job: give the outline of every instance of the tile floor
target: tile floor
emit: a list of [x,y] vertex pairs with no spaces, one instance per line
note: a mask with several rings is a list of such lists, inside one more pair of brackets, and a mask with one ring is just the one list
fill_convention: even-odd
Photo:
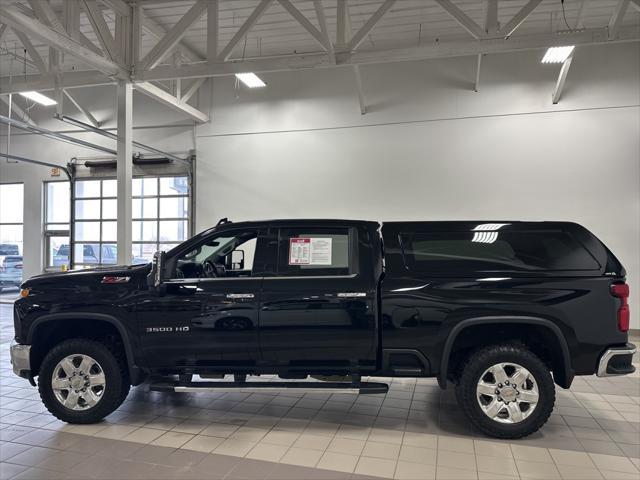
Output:
[[173,394],[150,392],[143,386],[133,389],[124,404],[103,422],[95,425],[66,425],[48,414],[41,403],[36,389],[12,374],[8,358],[8,346],[13,334],[10,305],[0,306],[0,479],[163,478],[200,479],[340,479],[344,478],[453,479],[640,479],[640,374],[619,378],[578,377],[569,391],[558,389],[556,408],[549,422],[537,433],[525,439],[511,442],[489,439],[473,429],[455,403],[452,388],[442,392],[432,379],[390,379],[390,391],[385,395],[322,394],[313,392],[247,393],[238,391],[213,394]]

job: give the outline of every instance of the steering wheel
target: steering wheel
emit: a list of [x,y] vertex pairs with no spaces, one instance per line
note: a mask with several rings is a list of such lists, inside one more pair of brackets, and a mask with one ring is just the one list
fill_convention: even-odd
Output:
[[205,260],[202,265],[205,276],[209,278],[216,278],[225,276],[225,267],[222,265],[216,264],[209,260]]

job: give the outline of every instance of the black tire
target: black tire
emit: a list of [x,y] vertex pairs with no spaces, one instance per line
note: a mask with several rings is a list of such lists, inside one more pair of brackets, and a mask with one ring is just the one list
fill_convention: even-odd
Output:
[[[63,341],[48,352],[41,364],[38,377],[38,386],[41,399],[49,412],[62,421],[74,424],[87,424],[99,422],[118,408],[127,397],[130,387],[130,383],[124,359],[115,350],[102,343],[92,340],[79,338]],[[82,354],[90,356],[100,364],[105,376],[105,385],[102,397],[95,406],[84,410],[73,410],[64,406],[56,397],[52,388],[52,376],[55,368],[60,361],[66,357],[75,354]]]
[[[496,345],[485,347],[474,352],[467,358],[462,370],[456,390],[457,401],[467,416],[476,427],[487,435],[498,438],[507,439],[515,439],[527,436],[541,428],[548,419],[554,407],[555,399],[555,386],[548,368],[539,358],[522,345],[507,344],[509,345]],[[476,389],[481,376],[487,369],[499,363],[512,363],[520,365],[529,371],[537,383],[539,396],[537,404],[528,417],[517,423],[508,424],[491,419],[484,413],[479,403]]]

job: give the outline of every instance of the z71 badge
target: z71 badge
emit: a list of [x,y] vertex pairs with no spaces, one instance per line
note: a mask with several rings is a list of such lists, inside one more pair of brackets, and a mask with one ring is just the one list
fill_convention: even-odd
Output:
[[183,326],[173,327],[170,326],[166,327],[146,327],[146,333],[162,333],[183,332],[188,332],[190,328],[189,326]]

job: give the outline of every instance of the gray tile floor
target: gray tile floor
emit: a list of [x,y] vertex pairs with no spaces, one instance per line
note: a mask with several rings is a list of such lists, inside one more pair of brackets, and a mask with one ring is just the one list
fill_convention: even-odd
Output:
[[133,389],[122,406],[99,425],[64,425],[45,411],[35,388],[11,373],[7,349],[13,334],[10,304],[0,306],[0,479],[98,478],[327,479],[376,477],[406,479],[640,479],[640,375],[606,379],[580,376],[569,391],[559,389],[555,410],[549,422],[537,433],[523,440],[508,442],[489,439],[473,429],[455,403],[452,388],[442,392],[432,379],[382,379],[391,383],[387,395],[318,394],[313,392],[253,394],[238,391],[218,394],[171,394],[151,392],[144,386]]

